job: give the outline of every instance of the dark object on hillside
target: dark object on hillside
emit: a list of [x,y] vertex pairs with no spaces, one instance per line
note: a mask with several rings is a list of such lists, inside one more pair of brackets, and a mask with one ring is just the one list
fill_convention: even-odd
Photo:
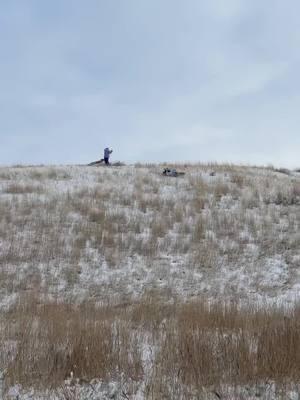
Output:
[[290,170],[285,168],[277,168],[279,169],[274,169],[274,171],[280,173],[284,174],[289,175],[291,174]]
[[97,166],[95,167],[103,166],[103,167],[107,166],[111,166],[118,167],[125,166],[126,164],[119,161],[112,163],[105,164],[103,159],[98,161],[97,161],[89,163],[89,164],[86,165],[91,166]]
[[88,166],[93,166],[102,164],[104,160],[102,158],[101,160],[95,161],[88,164]]
[[215,176],[216,174],[214,171],[210,172],[209,176],[210,175],[211,176]]
[[175,169],[172,169],[166,168],[164,169],[162,174],[165,176],[174,177],[183,176],[186,174],[183,172],[179,172]]

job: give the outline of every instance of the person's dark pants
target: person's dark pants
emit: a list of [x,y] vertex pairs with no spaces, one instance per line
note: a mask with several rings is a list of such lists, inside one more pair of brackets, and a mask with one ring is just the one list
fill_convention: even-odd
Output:
[[109,159],[110,158],[106,157],[104,159],[106,165],[110,164],[109,163]]

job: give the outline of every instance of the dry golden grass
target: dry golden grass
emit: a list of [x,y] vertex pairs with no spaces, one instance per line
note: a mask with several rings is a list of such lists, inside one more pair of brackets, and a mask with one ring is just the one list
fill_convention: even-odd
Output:
[[10,194],[30,194],[35,193],[39,194],[44,192],[45,188],[41,185],[27,184],[15,183],[11,183],[5,188],[4,192]]
[[[279,308],[239,307],[235,304],[218,303],[210,304],[201,299],[188,304],[176,303],[171,305],[159,300],[159,296],[149,293],[139,304],[129,300],[127,304],[116,306],[108,304],[99,308],[87,303],[77,307],[61,303],[44,303],[33,297],[22,298],[19,304],[2,316],[1,329],[2,335],[1,346],[0,369],[5,370],[5,386],[19,383],[26,387],[58,387],[71,373],[82,382],[88,382],[97,377],[105,381],[122,379],[128,382],[145,382],[149,400],[154,392],[167,393],[172,398],[176,398],[175,388],[186,399],[192,392],[201,394],[204,388],[216,389],[225,384],[234,387],[272,381],[276,382],[279,386],[300,380],[300,308],[296,305],[288,311]],[[152,357],[145,359],[142,348],[151,349]]]

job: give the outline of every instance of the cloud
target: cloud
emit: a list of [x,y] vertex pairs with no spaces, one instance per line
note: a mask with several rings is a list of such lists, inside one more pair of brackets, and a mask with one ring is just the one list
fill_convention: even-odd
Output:
[[225,1],[219,0],[199,2],[195,0],[185,3],[178,0],[143,2],[136,0],[120,1],[90,0],[84,4],[80,1],[57,0],[47,4],[34,0],[27,0],[23,3],[13,0],[0,6],[0,44],[2,59],[0,66],[0,137],[1,141],[0,162],[53,163],[87,162],[109,145],[115,148],[114,157],[130,161],[196,160],[204,159],[262,163],[277,162],[289,166],[296,166],[297,160],[295,148],[299,143],[297,129],[299,125],[298,111],[299,107],[299,59],[297,45],[300,33],[297,17],[300,6],[296,1],[281,2],[268,0],[264,2],[236,0]]

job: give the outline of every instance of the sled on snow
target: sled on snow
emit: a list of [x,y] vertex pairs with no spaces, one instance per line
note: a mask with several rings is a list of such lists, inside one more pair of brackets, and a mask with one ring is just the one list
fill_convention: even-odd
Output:
[[95,161],[88,164],[86,165],[89,166],[116,166],[120,167],[121,166],[125,166],[125,163],[120,162],[120,161],[112,163],[105,164],[104,159],[100,159],[102,160]]

